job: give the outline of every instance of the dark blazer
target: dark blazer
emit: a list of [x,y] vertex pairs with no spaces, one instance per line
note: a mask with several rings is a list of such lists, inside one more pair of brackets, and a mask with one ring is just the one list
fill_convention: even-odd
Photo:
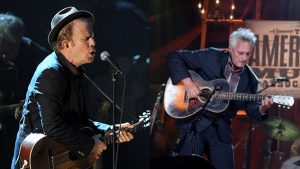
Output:
[[[187,70],[193,70],[197,72],[204,80],[225,79],[224,72],[227,62],[228,62],[229,52],[221,50],[214,48],[207,48],[209,49],[204,49],[192,51],[182,50],[170,53],[168,57],[168,66],[173,84],[177,83],[183,79],[189,77]],[[266,115],[262,117],[259,111],[260,102],[253,102],[231,101],[226,111],[220,116],[215,116],[211,113],[207,111],[203,113],[210,115],[201,117],[197,123],[196,127],[197,131],[202,131],[213,123],[217,125],[219,135],[222,140],[227,143],[232,143],[230,123],[230,119],[236,114],[237,110],[242,108],[246,110],[247,114],[251,117],[257,120],[262,120],[266,118]],[[236,93],[256,93],[259,80],[250,67],[246,64],[244,71],[240,75],[240,80],[237,89]],[[189,125],[192,118],[186,119],[178,122],[180,130],[189,130]]]
[[89,120],[88,114],[86,111],[84,90],[81,83],[82,73],[82,68],[80,67],[76,69],[60,54],[53,52],[42,61],[37,68],[32,78],[28,89],[20,123],[19,131],[17,136],[15,148],[15,156],[20,144],[29,133],[43,133],[59,142],[69,150],[79,157],[79,158],[89,154],[94,145],[94,139],[79,132],[79,129],[84,126],[91,127],[99,133],[104,133],[110,126],[99,122],[94,124],[93,121]]

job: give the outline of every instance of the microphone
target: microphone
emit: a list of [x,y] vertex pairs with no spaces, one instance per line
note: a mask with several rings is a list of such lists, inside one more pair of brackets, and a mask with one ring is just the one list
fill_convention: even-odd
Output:
[[270,87],[275,87],[275,84],[281,82],[289,82],[289,79],[286,77],[276,77],[278,78],[273,78],[270,83],[271,84],[267,84],[265,85],[261,82],[260,82],[262,89],[257,92],[257,93],[261,93],[262,92]]
[[290,80],[286,77],[277,77],[279,78],[274,78],[273,81],[278,82],[287,82]]
[[100,57],[102,61],[106,61],[112,66],[114,70],[118,72],[122,75],[125,75],[123,73],[118,66],[118,65],[111,60],[110,61],[110,57],[109,59],[110,55],[107,51],[103,51],[100,55]]

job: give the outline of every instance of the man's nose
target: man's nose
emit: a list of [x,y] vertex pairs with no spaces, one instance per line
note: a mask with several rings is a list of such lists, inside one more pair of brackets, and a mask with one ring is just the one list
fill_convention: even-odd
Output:
[[244,61],[248,60],[248,54],[243,54],[242,57],[243,62]]
[[93,40],[95,39],[91,37],[89,41],[89,45],[91,46],[95,46],[96,44],[95,40]]

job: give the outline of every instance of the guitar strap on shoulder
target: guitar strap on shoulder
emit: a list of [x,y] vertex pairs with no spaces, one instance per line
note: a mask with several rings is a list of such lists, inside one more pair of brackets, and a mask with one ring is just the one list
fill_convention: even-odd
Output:
[[251,68],[247,63],[246,66],[253,76],[257,81],[259,84],[261,82],[259,78],[252,68]]

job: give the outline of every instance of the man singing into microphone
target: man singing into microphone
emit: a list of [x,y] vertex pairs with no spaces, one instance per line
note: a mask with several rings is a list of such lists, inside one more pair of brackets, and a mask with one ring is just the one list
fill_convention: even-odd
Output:
[[[47,56],[38,66],[31,80],[27,93],[15,145],[14,156],[11,169],[19,168],[18,160],[20,145],[25,138],[31,133],[42,133],[55,140],[75,155],[77,159],[88,158],[95,161],[101,155],[102,151],[106,149],[106,145],[98,139],[87,136],[83,134],[79,131],[83,126],[87,126],[95,130],[97,133],[104,134],[110,129],[110,125],[105,124],[89,120],[85,105],[85,95],[81,82],[83,72],[82,65],[93,62],[95,54],[95,46],[94,35],[92,30],[95,20],[93,15],[89,11],[78,10],[74,7],[67,7],[58,12],[53,18],[51,22],[51,30],[48,36],[48,41],[55,51]],[[134,138],[131,133],[122,131],[118,135],[118,142],[124,142],[129,141]],[[133,126],[128,123],[121,124],[121,128],[132,128]]]

